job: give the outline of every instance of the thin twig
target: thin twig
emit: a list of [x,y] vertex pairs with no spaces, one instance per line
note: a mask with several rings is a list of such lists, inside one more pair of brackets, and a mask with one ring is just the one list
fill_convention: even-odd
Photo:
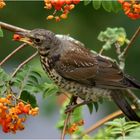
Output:
[[9,31],[14,32],[20,31],[24,32],[27,31],[31,31],[29,30],[28,30],[15,26],[2,22],[0,22],[0,27]]
[[65,135],[67,126],[68,123],[71,115],[71,112],[68,112],[65,120],[63,129],[61,135],[61,140],[64,140]]
[[127,53],[129,48],[131,47],[136,38],[140,33],[140,26],[139,26],[134,34],[131,39],[129,44],[128,45],[124,50],[123,52],[123,56],[126,56]]
[[[83,137],[81,136],[83,136],[90,133],[91,132],[92,132],[96,129],[104,124],[110,120],[112,120],[112,119],[117,117],[121,115],[122,114],[124,113],[120,110],[117,110],[119,111],[114,112],[111,114],[110,114],[97,122],[90,127],[86,130],[85,129],[85,133],[84,131],[79,137],[76,138],[79,139]],[[133,106],[132,107],[133,109],[137,109]]]
[[12,77],[14,77],[19,70],[20,69],[31,60],[36,56],[37,56],[38,52],[37,51],[27,59],[20,64],[12,74]]
[[24,43],[22,44],[12,52],[7,56],[0,62],[0,66],[1,66],[8,60],[16,53],[27,45],[28,44]]
[[100,55],[103,53],[104,49],[105,48],[101,48],[101,50],[99,52]]
[[[64,126],[61,134],[61,140],[65,140],[64,139],[66,132],[67,125],[70,119],[71,113],[75,110],[71,110],[71,111],[65,113],[67,114],[66,118],[64,122]],[[73,97],[72,95],[68,106],[70,106],[74,104],[76,104],[77,98],[77,97],[73,95]]]

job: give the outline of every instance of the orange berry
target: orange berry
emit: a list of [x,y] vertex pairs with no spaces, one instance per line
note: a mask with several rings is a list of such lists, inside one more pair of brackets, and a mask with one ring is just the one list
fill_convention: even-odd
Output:
[[122,4],[124,1],[125,0],[118,0],[118,2]]
[[70,10],[74,9],[75,6],[76,5],[72,4],[68,7],[70,7]]
[[54,18],[54,16],[53,15],[49,15],[47,18],[47,20],[50,20]]
[[57,22],[61,21],[60,20],[60,17],[59,16],[55,16],[56,23]]
[[19,102],[17,106],[19,106],[19,108],[23,108],[25,106],[23,102]]
[[0,102],[0,108],[4,107],[3,106],[3,103]]
[[12,98],[12,94],[8,94],[10,95],[6,95],[8,96],[5,98],[10,99]]
[[62,19],[66,19],[67,18],[67,14],[63,14],[60,16]]
[[29,114],[29,113],[31,106],[32,105],[28,104],[24,106],[23,111],[24,113]]
[[64,8],[64,10],[68,10],[69,12],[70,8],[70,5],[65,5]]
[[6,6],[5,2],[2,0],[0,2],[0,9],[1,9],[5,6]]
[[49,11],[52,7],[51,3],[47,3],[44,8],[49,9]]
[[76,124],[80,126],[84,125],[84,123],[85,123],[83,119],[81,120]]
[[79,0],[73,0],[71,1],[75,4],[77,4],[81,1]]
[[70,4],[72,3],[72,0],[65,0],[65,3],[69,5]]
[[44,0],[45,3],[50,3],[52,1],[50,0]]

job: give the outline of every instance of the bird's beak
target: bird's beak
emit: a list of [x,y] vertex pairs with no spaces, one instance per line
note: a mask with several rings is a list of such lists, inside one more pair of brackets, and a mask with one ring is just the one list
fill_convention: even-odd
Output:
[[31,46],[33,46],[33,40],[32,42],[31,37],[29,33],[30,32],[16,32],[13,37],[13,40],[18,41],[19,41],[29,44]]

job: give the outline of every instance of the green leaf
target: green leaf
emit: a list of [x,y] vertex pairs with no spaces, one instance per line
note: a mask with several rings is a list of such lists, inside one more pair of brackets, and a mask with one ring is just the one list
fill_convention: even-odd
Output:
[[89,4],[92,0],[85,0],[83,1],[85,6]]
[[83,140],[93,139],[88,135],[87,134],[83,136],[82,139]]
[[112,8],[112,1],[102,1],[102,6],[107,12],[111,12]]
[[95,102],[93,103],[96,111],[97,113],[99,106],[97,102]]
[[88,105],[87,103],[87,106],[89,110],[90,114],[92,114],[93,110],[93,103],[89,103]]
[[[12,79],[12,83],[13,87],[14,87],[18,90],[15,92],[19,93],[19,95],[24,91],[25,93],[25,91],[31,94],[40,93],[42,94],[44,98],[45,98],[57,92],[58,91],[58,87],[54,84],[50,82],[48,83],[46,83],[46,81],[48,82],[48,78],[45,73],[45,75],[42,75],[44,74],[33,67],[26,65],[28,66],[26,66],[18,72],[14,78]],[[46,75],[46,80],[45,78]]]
[[0,37],[3,37],[3,32],[1,28],[0,29]]
[[117,1],[112,1],[112,11],[116,13],[122,9],[122,8],[121,4]]
[[43,94],[43,98],[45,98],[58,92],[58,87],[56,85],[52,84],[44,83],[43,87],[42,85]]
[[22,91],[21,96],[20,94],[20,99],[22,99],[22,100],[27,102],[31,104],[32,107],[37,107],[38,105],[37,104],[36,97],[28,92],[26,91]]
[[77,108],[76,108],[73,113],[73,122],[76,122],[82,119],[83,118],[82,115],[82,106]]
[[61,130],[63,129],[64,125],[64,120],[60,120],[56,125],[57,128]]
[[1,68],[0,69],[0,96],[1,96],[5,93],[7,89],[8,83],[10,80],[11,79],[9,75]]
[[129,42],[127,41],[128,39],[126,37],[126,33],[124,29],[125,28],[110,28],[108,27],[105,31],[101,31],[99,34],[97,38],[99,38],[97,39],[103,42],[105,42],[105,44],[101,47],[105,50],[109,50],[112,46],[113,45],[114,47],[114,43],[119,43],[119,45],[120,47],[124,45],[124,43]]
[[110,121],[104,124],[111,126],[117,127],[121,127],[121,124],[115,120],[114,121]]
[[102,0],[93,0],[92,3],[93,7],[97,10],[101,7]]
[[111,49],[111,43],[110,42],[106,42],[102,47],[104,50],[108,50]]

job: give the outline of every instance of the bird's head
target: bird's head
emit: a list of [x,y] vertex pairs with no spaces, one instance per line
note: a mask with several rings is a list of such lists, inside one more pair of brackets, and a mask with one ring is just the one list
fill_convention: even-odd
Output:
[[38,49],[45,48],[49,50],[51,47],[57,45],[57,43],[60,41],[54,36],[56,35],[52,32],[44,29],[35,29],[31,31],[19,32],[17,32],[16,35],[19,35],[19,39],[14,39],[16,40],[27,43],[28,44]]

